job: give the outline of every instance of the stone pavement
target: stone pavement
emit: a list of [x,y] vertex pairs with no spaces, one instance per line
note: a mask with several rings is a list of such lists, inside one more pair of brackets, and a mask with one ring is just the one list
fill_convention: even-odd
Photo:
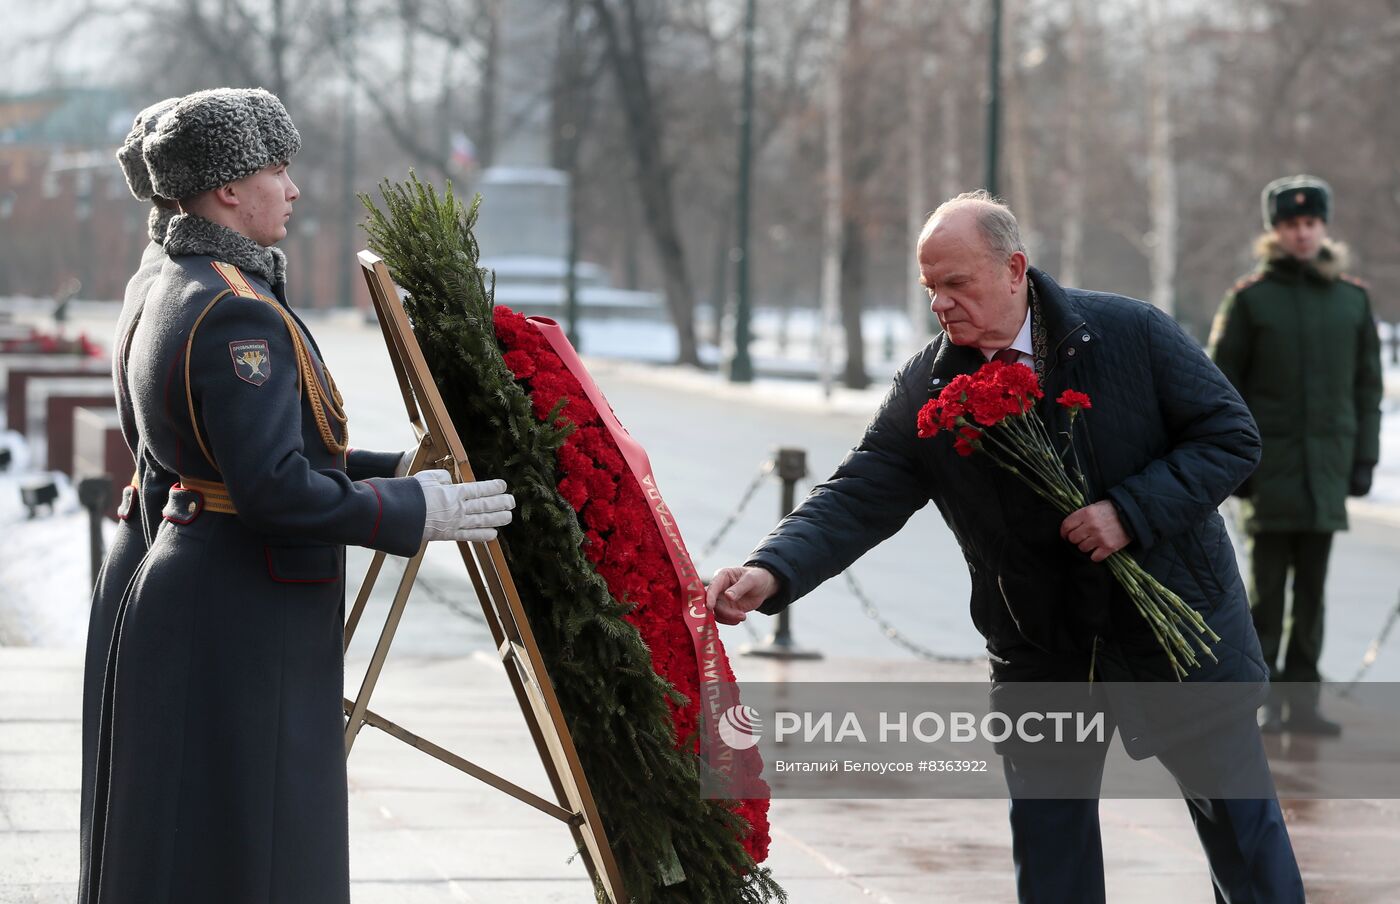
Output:
[[[375,730],[365,728],[350,759],[351,872],[355,904],[478,902],[513,904],[591,901],[587,879],[562,825]],[[778,800],[772,808],[773,842],[769,864],[796,904],[1014,901],[1005,801]],[[0,903],[71,903],[76,878],[81,653],[69,650],[0,647]],[[547,793],[546,783],[500,667],[488,653],[461,657],[391,659],[373,704],[385,716],[529,788]],[[1312,902],[1339,904],[1400,900],[1400,801],[1297,801],[1284,804]],[[1138,904],[1186,904],[1212,901],[1205,863],[1182,802],[1105,800],[1101,806],[1110,901]],[[735,657],[741,680],[847,681],[984,680],[985,666],[952,666],[910,662],[833,660],[785,665]],[[352,692],[365,663],[358,659],[347,668]]]

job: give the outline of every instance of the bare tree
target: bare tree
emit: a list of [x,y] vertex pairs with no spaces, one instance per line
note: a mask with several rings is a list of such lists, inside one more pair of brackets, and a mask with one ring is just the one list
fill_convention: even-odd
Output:
[[672,171],[664,155],[664,125],[652,93],[647,52],[648,42],[636,0],[621,0],[616,5],[606,0],[591,0],[604,39],[605,53],[614,77],[614,87],[625,116],[631,154],[646,222],[662,271],[666,299],[678,337],[678,363],[699,366],[694,317],[695,303],[686,268],[686,260],[672,193]]
[[876,148],[867,136],[867,96],[869,59],[864,48],[865,8],[864,0],[847,0],[846,31],[840,62],[842,81],[841,115],[842,121],[841,187],[843,212],[840,293],[841,319],[845,337],[846,358],[842,382],[851,389],[862,389],[870,384],[865,362],[864,338],[861,318],[866,290],[867,244],[865,232],[869,212],[866,202],[866,184],[877,167]]
[[[910,327],[910,345],[916,349],[927,343],[929,328],[928,297],[920,281],[917,268],[913,265],[917,236],[924,220],[931,210],[928,196],[927,123],[929,100],[922,86],[932,81],[935,62],[925,41],[910,41],[908,49],[908,77],[906,138],[908,151],[908,196],[906,226],[908,237],[906,241],[910,251],[907,272],[906,305]],[[912,24],[919,20],[919,12],[923,6],[922,0],[910,0],[906,14]]]
[[1066,90],[1065,144],[1062,227],[1059,276],[1066,285],[1079,287],[1085,212],[1085,145],[1088,139],[1085,134],[1088,81],[1085,76],[1085,20],[1084,0],[1069,0],[1070,20],[1067,39],[1067,58],[1068,68]]
[[[823,102],[824,176],[822,183],[823,209],[821,244],[822,248],[817,339],[819,377],[825,396],[831,395],[831,364],[837,315],[843,283],[842,267],[844,164],[842,127],[843,123],[843,83],[845,79],[839,66],[830,66],[825,81]],[[833,56],[840,54],[848,25],[838,10],[831,20],[830,29]]]
[[1148,43],[1147,63],[1150,145],[1150,197],[1152,226],[1150,238],[1151,303],[1170,314],[1174,311],[1177,235],[1177,197],[1175,163],[1173,153],[1169,74],[1172,62],[1166,46],[1165,27],[1157,0],[1145,0],[1144,24]]
[[1006,139],[1011,202],[1015,209],[1022,232],[1034,246],[1036,235],[1036,222],[1033,190],[1031,180],[1033,150],[1028,132],[1029,109],[1024,61],[1025,51],[1023,40],[1030,32],[1020,26],[1025,14],[1025,0],[1005,0],[1003,40],[1005,45],[1001,60],[1006,99]]
[[[495,146],[494,121],[498,44],[498,0],[475,0],[470,6],[442,3],[428,5],[418,0],[385,0],[385,4],[368,4],[361,0],[344,0],[344,17],[359,26],[373,26],[376,40],[372,46],[344,27],[332,30],[333,44],[343,71],[368,101],[378,122],[400,149],[418,165],[441,178],[451,176],[451,125],[469,118],[458,112],[455,99],[474,83],[477,87],[477,148],[484,165],[489,162]],[[394,39],[397,66],[378,55],[388,43],[385,38]],[[423,74],[430,67],[436,78]]]

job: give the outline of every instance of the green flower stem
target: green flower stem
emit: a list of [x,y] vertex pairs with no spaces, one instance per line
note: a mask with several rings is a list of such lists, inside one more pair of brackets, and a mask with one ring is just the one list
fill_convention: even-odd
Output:
[[[984,428],[982,435],[984,439],[994,442],[1025,468],[1040,477],[1051,490],[1063,494],[1063,498],[1051,498],[1052,504],[1061,505],[1065,503],[1073,504],[1076,500],[1076,489],[1066,480],[1062,467],[1052,467],[1049,462],[1034,453],[1036,449],[1025,435],[1019,435],[1012,429],[1005,438],[997,428]],[[1079,497],[1080,505],[1075,505],[1063,513],[1068,514],[1082,506],[1082,497]],[[1001,423],[1005,425],[1013,418],[1008,418]]]
[[[997,424],[987,428],[964,416],[957,418],[955,428],[972,427],[980,432],[973,447],[987,454],[995,464],[1014,475],[1035,493],[1066,516],[1086,506],[1087,481],[1081,467],[1077,484],[1067,474],[1063,460],[1057,456],[1045,425],[1033,408],[1023,414],[1006,416]],[[1178,680],[1187,676],[1189,667],[1200,667],[1197,649],[1215,661],[1210,643],[1220,639],[1200,615],[1126,553],[1118,550],[1103,562],[1131,599],[1164,652]],[[1077,412],[1072,411],[1070,445],[1077,468],[1081,466],[1071,438]]]

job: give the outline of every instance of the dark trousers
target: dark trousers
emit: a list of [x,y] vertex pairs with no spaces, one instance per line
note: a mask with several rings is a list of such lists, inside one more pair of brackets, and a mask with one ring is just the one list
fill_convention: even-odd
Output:
[[[1106,897],[1097,799],[1034,799],[1016,796],[1018,789],[1059,787],[1065,780],[1066,761],[1036,756],[1012,755],[1002,758],[1010,793],[1010,817],[1018,900],[1023,904],[1104,904]],[[1217,904],[1305,904],[1303,885],[1277,798],[1257,799],[1202,799],[1183,786],[1189,812],[1208,860]],[[1227,743],[1207,745],[1220,753],[1219,768],[1268,768],[1259,732],[1251,719],[1234,725]],[[1095,756],[1076,758],[1074,768],[1082,771],[1073,787],[1081,780],[1097,785],[1112,736],[1111,731]],[[1159,752],[1157,759],[1175,776],[1188,770],[1180,767],[1187,759],[1201,755],[1198,747]]]
[[[1252,619],[1260,641],[1263,657],[1271,672],[1271,680],[1314,684],[1321,681],[1318,666],[1324,635],[1324,589],[1333,535],[1329,532],[1267,532],[1249,536],[1250,580],[1249,594]],[[1285,600],[1289,572],[1293,575],[1292,612],[1285,619]],[[1286,627],[1288,642],[1280,667],[1279,659]]]

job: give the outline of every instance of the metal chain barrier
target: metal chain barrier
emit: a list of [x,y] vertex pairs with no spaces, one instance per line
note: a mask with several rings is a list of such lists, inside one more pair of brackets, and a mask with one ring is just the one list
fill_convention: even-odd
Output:
[[[878,609],[860,585],[852,571],[848,569],[844,574],[849,589],[861,606],[862,612],[876,623],[884,637],[921,660],[953,664],[964,664],[980,661],[981,656],[955,656],[939,653],[913,641],[882,616]],[[745,490],[737,506],[703,548],[701,554],[702,558],[708,557],[736,523],[766,479],[774,472],[777,463],[773,458],[763,462],[751,483]],[[753,640],[758,641],[760,636],[748,620],[742,623]]]
[[[872,620],[887,640],[921,660],[949,664],[968,664],[980,661],[983,656],[957,656],[938,652],[911,639],[884,617],[872,599],[867,595],[852,570],[848,569],[843,573],[849,591],[860,605],[862,613]],[[708,558],[738,521],[766,480],[775,471],[776,461],[770,458],[761,464],[736,506],[702,548],[698,558]],[[1400,617],[1400,601],[1398,601],[1379,633],[1364,655],[1360,668],[1343,692],[1345,697],[1370,667]],[[451,595],[434,586],[420,571],[416,582],[431,597],[456,613],[484,625],[483,618],[463,605]],[[1222,507],[1238,537],[1244,537],[1236,501],[1231,499]],[[741,623],[752,639],[758,643],[761,637],[749,620]]]
[[863,590],[852,571],[847,569],[843,574],[850,590],[860,604],[863,613],[874,621],[884,636],[893,643],[922,660],[950,664],[967,664],[980,661],[983,657],[979,656],[957,656],[940,653],[911,640],[881,615],[874,603]]
[[743,494],[737,506],[727,517],[713,536],[705,543],[700,552],[699,558],[704,559],[710,555],[736,523],[768,476],[772,474],[775,467],[775,460],[769,459],[762,463],[750,484]]
[[426,579],[424,571],[421,567],[415,579],[415,586],[421,589],[431,598],[462,617],[481,625],[486,626],[486,620],[480,613],[469,608],[454,595],[448,593],[437,587],[433,581]]
[[[861,607],[863,613],[879,627],[881,634],[892,643],[921,660],[952,664],[965,664],[980,661],[982,656],[956,656],[940,653],[911,640],[884,617],[860,585],[852,571],[848,569],[844,574],[848,588]],[[726,517],[714,534],[703,544],[698,559],[704,559],[710,556],[736,524],[768,477],[774,473],[777,463],[771,458],[762,462],[734,509]],[[420,571],[417,582],[430,596],[456,613],[475,621],[485,623],[480,616],[470,611],[450,595],[433,586]],[[741,623],[755,644],[762,640],[750,620]]]
[[1400,598],[1398,598],[1396,604],[1391,610],[1380,631],[1364,653],[1357,671],[1345,689],[1341,692],[1341,696],[1348,696],[1374,663],[1380,651],[1400,617]]
[[[735,508],[721,524],[717,531],[703,546],[698,558],[706,560],[737,522],[767,478],[774,471],[775,462],[772,458],[763,462]],[[741,623],[754,643],[761,643],[761,637],[748,619]]]

